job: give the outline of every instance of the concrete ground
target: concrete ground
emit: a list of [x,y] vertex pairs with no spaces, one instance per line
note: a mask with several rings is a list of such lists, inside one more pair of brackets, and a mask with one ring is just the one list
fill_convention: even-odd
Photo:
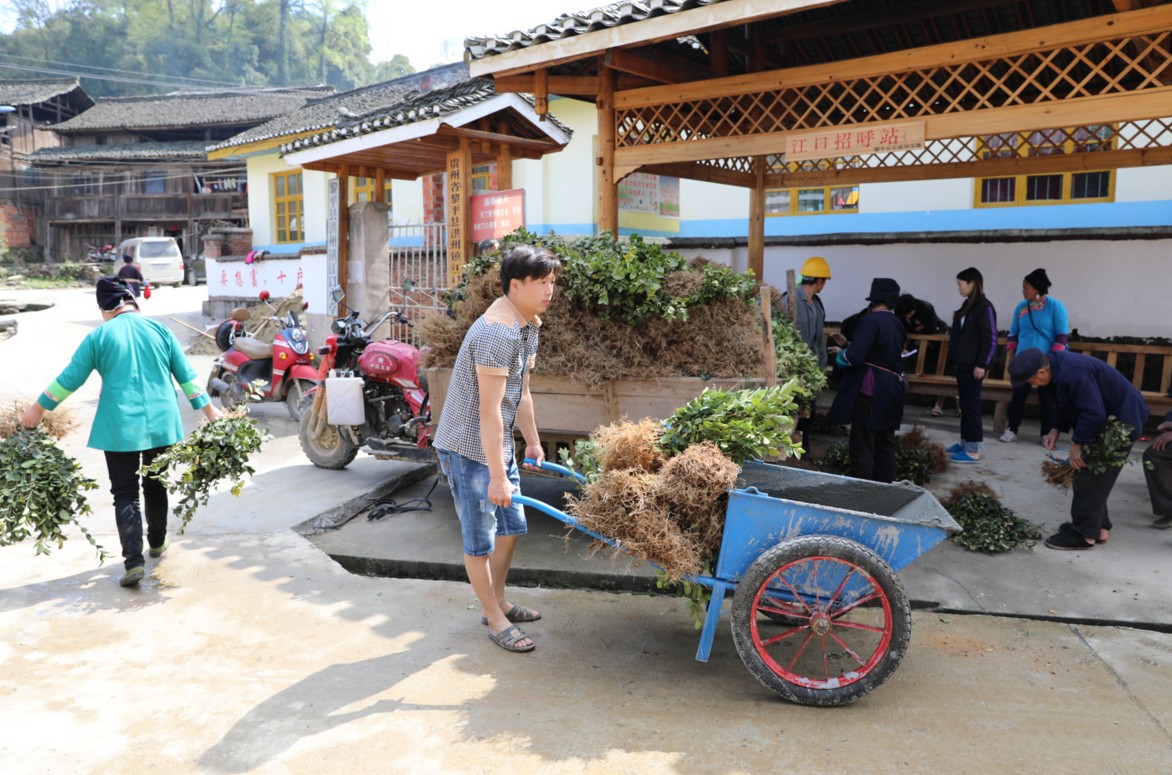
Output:
[[[486,640],[472,592],[464,582],[350,574],[327,554],[406,564],[442,578],[458,556],[449,497],[441,484],[432,494],[433,510],[367,521],[365,508],[381,494],[403,500],[428,491],[430,478],[402,485],[426,469],[362,457],[342,473],[317,470],[300,455],[293,426],[280,406],[258,406],[253,412],[276,436],[256,459],[258,474],[239,497],[217,494],[135,591],[119,588],[120,562],[97,566],[91,547],[77,536],[45,558],[25,544],[0,548],[0,761],[4,773],[112,772],[411,773],[750,773],[786,769],[817,773],[1166,772],[1172,768],[1172,626],[1165,572],[1172,534],[1152,530],[1138,465],[1126,468],[1111,501],[1116,527],[1109,544],[1081,554],[1024,548],[992,559],[942,544],[901,573],[912,599],[941,607],[914,612],[912,645],[898,672],[875,692],[848,708],[816,709],[786,704],[759,685],[742,665],[723,622],[709,663],[693,660],[698,637],[681,598],[583,588],[645,584],[646,572],[605,557],[585,557],[582,542],[565,543],[556,522],[535,517],[518,553],[518,578],[545,572],[545,586],[516,589],[515,600],[542,609],[545,618],[526,627],[540,645],[531,655],[509,655]],[[23,315],[19,335],[1,342],[0,402],[30,399],[58,372],[84,331],[96,323],[92,295],[61,291],[55,309]],[[1034,480],[1040,446],[991,442],[987,463],[945,475],[932,488],[966,478],[987,478],[1018,513],[1052,528],[1062,521],[1070,499]],[[107,548],[118,546],[102,462],[78,430],[62,443],[102,485],[86,524]],[[203,288],[156,293],[147,313],[194,322]],[[96,379],[68,401],[87,425],[97,396]],[[357,517],[338,529],[303,537],[322,513]],[[557,483],[525,479],[525,490],[548,493]],[[951,424],[934,420],[932,435],[950,439]],[[552,586],[572,571],[573,589]],[[211,365],[207,357],[192,359],[202,375]]]

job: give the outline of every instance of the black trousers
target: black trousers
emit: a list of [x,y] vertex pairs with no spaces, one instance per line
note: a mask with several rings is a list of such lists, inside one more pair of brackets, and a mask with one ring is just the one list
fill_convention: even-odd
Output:
[[[167,447],[161,447],[139,452],[105,452],[114,503],[116,521],[126,570],[146,564],[143,554],[143,513],[140,509],[140,478],[138,472],[140,466],[149,464]],[[142,478],[141,486],[147,525],[147,539],[150,546],[162,546],[166,535],[168,510],[167,492],[162,483],[152,477]]]
[[[1033,387],[1027,382],[1013,390],[1008,410],[1007,428],[1015,433],[1019,430],[1023,416],[1025,404]],[[1056,400],[1051,386],[1037,388],[1040,410],[1041,435],[1045,436],[1054,426],[1057,412]]]
[[1167,447],[1158,451],[1150,447],[1143,452],[1144,471],[1154,514],[1159,517],[1172,516],[1172,447]]
[[1081,535],[1086,538],[1097,540],[1101,530],[1111,530],[1112,525],[1108,512],[1107,502],[1111,491],[1123,467],[1121,466],[1111,468],[1100,474],[1091,474],[1087,468],[1078,471],[1074,480],[1071,513],[1073,527]]
[[983,424],[981,412],[981,389],[983,380],[977,380],[973,375],[973,365],[957,365],[956,376],[959,408],[961,412],[961,440],[969,442],[983,442]]
[[858,478],[887,483],[893,482],[896,474],[896,453],[895,430],[874,431],[867,427],[872,403],[871,397],[860,394],[856,399],[853,411],[849,439],[850,475]]

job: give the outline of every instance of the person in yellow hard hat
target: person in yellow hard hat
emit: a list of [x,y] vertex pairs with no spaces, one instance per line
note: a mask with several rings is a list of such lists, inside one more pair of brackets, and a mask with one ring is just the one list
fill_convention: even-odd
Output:
[[[825,258],[818,256],[807,258],[802,266],[800,284],[797,290],[795,302],[796,313],[794,323],[801,337],[818,359],[819,367],[825,371],[828,361],[828,353],[824,334],[825,320],[825,311],[821,300],[818,295],[832,277],[829,265]],[[809,435],[809,427],[816,408],[816,398],[813,398],[809,416],[799,419],[796,430],[801,433],[803,446],[808,449]],[[788,304],[788,294],[784,294],[782,298],[783,310]]]
[[[818,256],[807,258],[802,267],[800,283],[796,297],[796,311],[795,324],[802,338],[818,358],[819,366],[824,369],[828,360],[824,334],[825,318],[824,307],[818,295],[832,276],[829,265],[825,258]],[[787,300],[783,296],[783,303]]]

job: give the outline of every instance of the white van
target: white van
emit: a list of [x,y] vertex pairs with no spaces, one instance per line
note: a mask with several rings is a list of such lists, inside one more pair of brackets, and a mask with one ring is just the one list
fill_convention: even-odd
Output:
[[183,258],[176,241],[170,237],[143,237],[125,240],[119,245],[116,265],[119,269],[124,263],[124,257],[130,255],[134,264],[139,267],[146,281],[154,287],[165,285],[179,286],[185,279]]

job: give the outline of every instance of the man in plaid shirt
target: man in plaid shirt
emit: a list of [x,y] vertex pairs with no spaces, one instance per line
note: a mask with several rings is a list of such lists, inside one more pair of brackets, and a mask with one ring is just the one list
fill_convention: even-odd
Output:
[[508,602],[504,591],[517,537],[527,531],[523,507],[512,502],[512,492],[519,492],[519,474],[515,459],[514,427],[518,425],[526,443],[525,457],[544,462],[529,387],[529,372],[534,366],[540,322],[538,316],[550,305],[561,264],[553,252],[520,244],[502,258],[500,270],[503,293],[469,329],[459,351],[433,441],[443,472],[448,479],[461,527],[466,572],[483,609],[489,638],[506,650],[518,652],[532,651],[535,642],[516,624],[540,619],[540,612]]

